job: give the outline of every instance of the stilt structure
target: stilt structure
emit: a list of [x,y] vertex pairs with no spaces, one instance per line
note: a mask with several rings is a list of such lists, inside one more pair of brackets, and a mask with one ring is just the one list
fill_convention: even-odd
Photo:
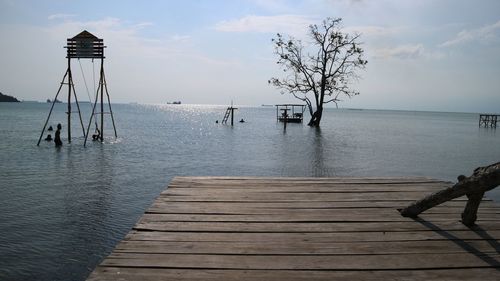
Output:
[[[67,55],[68,67],[53,102],[39,139],[37,145],[39,145],[48,123],[55,104],[63,86],[68,84],[68,95],[67,102],[68,106],[67,115],[67,122],[68,142],[71,142],[71,96],[74,96],[83,133],[85,139],[84,146],[88,137],[91,123],[95,114],[100,114],[100,129],[98,129],[98,125],[96,121],[96,128],[98,132],[97,138],[102,142],[104,132],[103,128],[104,124],[104,114],[110,114],[112,121],[115,137],[117,137],[116,129],[104,73],[104,47],[103,40],[85,30],[72,38],[67,38]],[[95,94],[95,100],[93,104],[92,112],[87,130],[85,130],[77,97],[72,77],[71,64],[71,59],[100,59],[101,63],[99,85]],[[104,90],[105,90],[109,107],[109,112],[104,112]],[[95,111],[100,96],[100,112]]]
[[498,118],[500,115],[492,114],[480,114],[479,125],[479,127],[485,127],[496,128],[497,126],[497,122]]
[[234,110],[237,110],[238,108],[233,107],[233,105],[231,102],[231,106],[227,108],[227,109],[223,118],[222,123],[223,124],[227,124],[227,121],[230,116],[231,118],[231,126],[235,125],[234,124]]
[[279,122],[290,123],[301,123],[303,119],[303,114],[305,110],[305,105],[299,104],[277,104],[276,107],[276,115],[277,119]]

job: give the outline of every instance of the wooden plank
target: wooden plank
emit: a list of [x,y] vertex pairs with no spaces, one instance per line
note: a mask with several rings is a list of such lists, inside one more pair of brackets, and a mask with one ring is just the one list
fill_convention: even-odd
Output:
[[243,191],[253,191],[257,190],[261,191],[278,192],[295,192],[299,191],[308,192],[360,192],[399,192],[403,191],[426,192],[433,192],[447,187],[450,185],[444,183],[442,184],[406,184],[403,189],[400,184],[379,184],[375,185],[349,184],[338,184],[317,183],[313,184],[294,185],[288,184],[267,184],[259,185],[255,184],[242,186],[242,185],[231,184],[221,185],[187,185],[181,184],[175,185],[171,185],[162,193],[167,194],[169,190],[185,189],[190,190],[207,190],[228,191],[232,190]]
[[171,195],[184,196],[213,195],[218,195],[222,194],[228,196],[254,194],[261,194],[265,193],[270,194],[311,194],[322,195],[339,194],[360,193],[360,192],[368,194],[389,194],[394,193],[397,195],[405,195],[409,193],[414,193],[419,196],[427,195],[441,189],[415,190],[376,190],[376,188],[364,190],[357,189],[345,190],[337,190],[329,188],[317,189],[296,189],[291,188],[287,189],[275,188],[251,188],[245,189],[213,188],[175,188],[173,189],[168,189],[164,194]]
[[169,232],[149,231],[133,230],[126,236],[124,240],[161,241],[173,241],[184,242],[195,241],[218,242],[223,242],[280,241],[298,242],[305,241],[320,243],[354,242],[359,241],[369,242],[392,241],[413,241],[436,240],[491,240],[494,244],[500,235],[500,231],[491,231],[480,233],[473,232],[465,230],[453,231],[404,231],[392,232],[388,231],[372,232],[332,232],[328,233],[320,232],[305,232],[299,233],[289,232],[263,232],[259,233],[237,232]]
[[[201,202],[197,201],[185,202],[166,202],[158,198],[152,205],[149,210],[156,209],[182,208],[205,209],[231,209],[246,208],[250,207],[255,208],[280,209],[313,209],[336,208],[391,208],[395,209],[404,207],[407,201],[335,201],[331,202],[327,201],[318,201],[312,202],[308,201],[292,202],[216,202]],[[460,201],[453,200],[442,204],[436,207],[438,209],[449,207],[457,208],[463,210],[467,201],[462,200]],[[499,205],[491,201],[486,201],[481,203],[480,210],[489,209],[497,210],[500,209]]]
[[303,270],[216,270],[202,269],[198,270],[186,269],[152,268],[140,268],[136,267],[132,268],[122,267],[98,267],[88,280],[93,281],[116,280],[127,281],[180,280],[193,280],[198,281],[202,280],[213,281],[227,280],[228,281],[278,281],[287,280],[291,281],[308,280],[324,281],[339,280],[369,280],[376,281],[399,280],[421,280],[432,281],[455,280],[500,280],[500,271],[494,268],[441,269],[433,270],[409,270],[389,271],[385,270],[379,271],[359,270],[347,271],[325,271]]
[[[469,268],[498,267],[500,257],[499,253],[477,256],[469,253],[437,254],[405,254],[383,255],[303,255],[299,256],[289,255],[232,255],[202,254],[196,255],[186,254],[119,253],[114,251],[102,262],[103,266],[138,267],[146,267],[218,269],[263,269],[286,270],[380,270],[417,269],[456,268]],[[493,265],[488,263],[489,259]]]
[[425,177],[326,177],[319,177],[315,178],[307,177],[249,177],[240,176],[238,177],[222,176],[212,176],[182,177],[178,176],[172,180],[172,184],[179,183],[212,183],[223,184],[229,182],[233,182],[240,185],[244,185],[250,183],[259,183],[276,182],[298,184],[315,182],[338,183],[351,183],[368,184],[385,183],[402,184],[413,183],[442,183],[443,181]]
[[[288,232],[292,233],[319,232],[353,232],[360,231],[364,232],[405,231],[450,231],[463,230],[468,233],[473,232],[457,220],[453,221],[445,221],[433,222],[431,227],[413,221],[403,222],[359,222],[355,223],[345,222],[311,222],[307,223],[289,222],[273,222],[269,223],[257,222],[140,222],[133,228],[137,230],[154,231],[193,232],[235,232],[239,233],[244,232]],[[481,221],[477,223],[481,229],[486,229],[490,231],[500,230],[500,221]],[[481,231],[476,232],[481,234]]]
[[[310,214],[315,213],[332,214],[339,211],[340,213],[350,211],[365,212],[385,212],[389,213],[403,206],[393,207],[365,207],[338,207],[334,206],[321,208],[278,208],[270,206],[264,207],[255,207],[250,204],[244,204],[245,206],[225,206],[221,204],[214,206],[207,207],[202,205],[194,206],[191,204],[172,206],[167,203],[156,203],[151,206],[147,213],[168,214],[251,214],[255,215],[278,214]],[[455,215],[461,213],[465,207],[449,207],[439,206],[424,212],[427,214],[451,214]],[[483,214],[500,214],[500,208],[489,208],[487,207],[479,209],[478,214],[481,218]]]
[[151,253],[174,254],[215,254],[282,255],[352,255],[375,254],[379,255],[398,254],[427,254],[450,253],[463,253],[465,248],[485,254],[494,254],[499,250],[492,245],[488,241],[480,240],[464,240],[460,241],[440,240],[408,241],[376,241],[365,242],[361,241],[351,242],[323,242],[301,241],[292,243],[288,241],[249,241],[238,242],[190,241],[183,242],[177,241],[139,241],[129,240],[121,243],[115,248],[114,252],[125,253]]
[[[211,214],[169,214],[147,213],[143,215],[140,221],[141,223],[152,222],[189,221],[222,222],[377,222],[398,221],[403,222],[412,220],[400,216],[397,210],[381,211],[379,210],[368,213],[360,213],[356,211],[342,209],[331,212],[325,211],[319,214],[315,212],[311,214],[296,212],[298,213],[270,214],[247,214],[243,215],[233,214],[229,215]],[[418,216],[422,219],[432,221],[440,221],[459,220],[460,216],[456,214],[433,214],[425,213]],[[483,214],[478,221],[494,221],[498,220],[498,214]]]
[[[190,194],[180,191],[171,191],[168,195],[158,198],[158,202],[185,201],[230,202],[230,201],[239,202],[251,201],[260,202],[305,202],[316,201],[323,202],[346,201],[395,201],[412,202],[422,198],[423,194],[412,192],[384,193],[358,193],[354,195],[346,193],[289,193],[285,194],[281,193],[273,193],[257,192],[241,194],[214,193],[206,192],[195,194]],[[456,201],[463,201],[467,199],[459,199]]]
[[311,191],[329,191],[348,192],[353,190],[366,191],[391,191],[398,192],[407,190],[410,191],[430,191],[439,190],[450,186],[445,183],[434,184],[430,183],[412,184],[353,184],[339,183],[335,184],[321,183],[288,184],[280,183],[262,183],[264,184],[255,183],[244,185],[239,185],[230,183],[220,185],[216,184],[181,184],[171,185],[164,191],[181,189],[184,190],[223,190],[227,191],[236,190],[250,191],[255,190],[268,191],[266,190],[277,191],[294,191],[298,190]]

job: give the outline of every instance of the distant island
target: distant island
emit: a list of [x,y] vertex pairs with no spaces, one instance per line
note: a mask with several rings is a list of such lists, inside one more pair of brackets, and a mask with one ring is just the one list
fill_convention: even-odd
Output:
[[7,95],[4,95],[4,94],[0,92],[0,102],[21,102],[15,98],[15,97]]

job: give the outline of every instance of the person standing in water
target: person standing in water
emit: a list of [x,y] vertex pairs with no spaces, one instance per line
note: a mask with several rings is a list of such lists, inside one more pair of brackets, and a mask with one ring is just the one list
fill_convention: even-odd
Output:
[[62,127],[60,123],[57,125],[57,129],[55,133],[54,142],[56,147],[61,146],[62,146],[62,142],[60,136],[60,132]]

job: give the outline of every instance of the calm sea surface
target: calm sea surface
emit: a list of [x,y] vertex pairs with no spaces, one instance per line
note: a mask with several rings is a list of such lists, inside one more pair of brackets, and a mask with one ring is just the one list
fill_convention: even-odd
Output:
[[[54,127],[60,121],[63,126],[62,134],[64,145],[61,149],[55,149],[53,143],[42,142],[38,148],[36,144],[51,104],[39,103],[0,103],[0,244],[0,280],[84,280],[93,269],[125,235],[174,176],[204,176],[208,175],[229,176],[311,176],[315,177],[352,176],[424,176],[453,181],[460,174],[470,175],[475,167],[500,161],[500,130],[478,128],[478,114],[327,109],[319,131],[304,124],[289,124],[286,130],[275,120],[276,114],[274,107],[240,107],[236,113],[236,120],[244,118],[247,123],[236,123],[234,127],[214,123],[223,117],[225,107],[197,105],[149,105],[117,104],[113,106],[119,139],[112,138],[112,128],[109,122],[105,124],[105,144],[90,141],[84,149],[81,125],[74,114],[72,126],[73,142],[67,145],[65,104],[57,104],[50,123]],[[82,111],[86,128],[89,116],[89,104],[83,104]],[[500,202],[500,189],[489,193],[490,198]]]

